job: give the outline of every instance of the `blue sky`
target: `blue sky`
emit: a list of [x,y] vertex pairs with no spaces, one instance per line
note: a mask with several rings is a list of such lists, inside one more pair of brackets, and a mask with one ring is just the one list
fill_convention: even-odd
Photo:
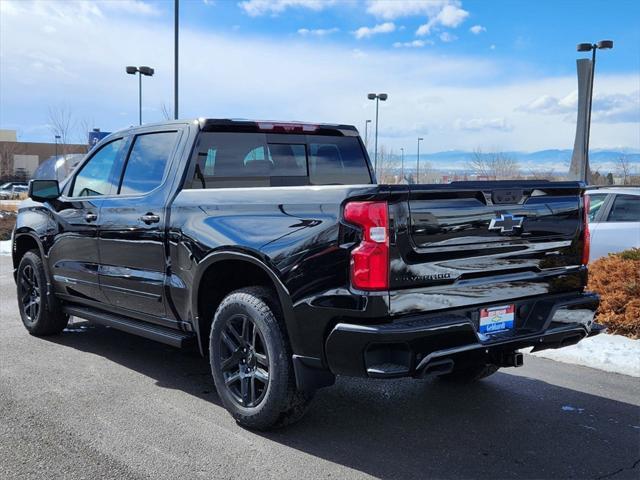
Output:
[[[181,117],[238,117],[352,123],[362,129],[365,119],[374,117],[373,104],[365,99],[368,91],[386,91],[390,100],[381,107],[380,142],[392,149],[414,144],[417,136],[425,136],[424,151],[482,148],[529,151],[550,148],[572,148],[576,98],[575,43],[610,38],[615,41],[615,50],[599,52],[591,145],[595,148],[640,148],[640,1],[550,1],[352,0],[182,0],[181,5]],[[172,107],[172,42],[173,2],[124,0],[98,1],[1,1],[0,6],[0,128],[17,129],[22,140],[47,140],[51,136],[46,109],[63,106],[73,113],[77,131],[86,123],[111,131],[137,122],[137,83],[124,73],[124,65],[152,65],[157,75],[144,81],[144,121],[161,121],[162,104]]]

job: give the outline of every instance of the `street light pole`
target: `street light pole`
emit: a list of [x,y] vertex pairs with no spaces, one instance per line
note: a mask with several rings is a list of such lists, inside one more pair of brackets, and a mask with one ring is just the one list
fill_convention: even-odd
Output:
[[174,0],[174,119],[178,120],[178,74],[179,44],[179,0]]
[[154,76],[154,69],[150,67],[146,66],[142,66],[138,67],[134,66],[126,66],[126,73],[133,75],[139,74],[139,125],[142,125],[142,75],[149,76]]
[[400,148],[401,152],[401,179],[404,180],[404,148],[402,147]]
[[376,100],[376,108],[375,131],[375,142],[374,148],[375,146],[374,157],[374,171],[377,175],[377,167],[378,145],[378,122],[379,114],[378,116],[379,108],[379,101],[386,101],[389,96],[385,93],[376,94],[374,93],[369,93],[366,97],[370,100]]
[[368,124],[372,122],[370,121],[372,120],[368,119],[365,122],[365,146],[368,151]]
[[55,157],[57,161],[58,153],[58,141],[61,137],[60,135],[56,135],[54,136],[55,142]]
[[140,74],[138,75],[139,79],[139,125],[142,125],[142,75]]
[[417,140],[417,163],[416,182],[419,183],[420,183],[419,173],[420,157],[420,142],[424,140],[422,139],[424,138],[420,137]]

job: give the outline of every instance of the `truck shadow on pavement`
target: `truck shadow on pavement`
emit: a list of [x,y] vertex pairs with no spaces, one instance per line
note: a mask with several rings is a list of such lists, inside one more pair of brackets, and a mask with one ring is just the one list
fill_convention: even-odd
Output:
[[[434,380],[403,379],[390,381],[339,378],[335,386],[318,391],[306,416],[297,424],[272,432],[254,432],[257,436],[346,467],[381,478],[616,478],[639,478],[640,407],[558,386],[524,376],[499,373],[475,385],[457,386]],[[63,335],[49,338],[52,342],[96,354],[154,379],[159,387],[179,390],[219,405],[219,400],[210,376],[208,362],[195,352],[182,351],[108,328],[92,326],[77,320]],[[316,471],[311,476],[321,476],[324,472]]]

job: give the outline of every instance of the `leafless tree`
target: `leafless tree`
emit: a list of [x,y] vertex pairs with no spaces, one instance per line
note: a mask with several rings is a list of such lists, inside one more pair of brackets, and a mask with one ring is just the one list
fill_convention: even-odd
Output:
[[13,159],[14,155],[19,153],[18,143],[14,142],[0,142],[0,179],[6,179],[12,177],[14,173],[12,169],[13,167]]
[[164,101],[162,103],[160,108],[162,116],[165,120],[172,120],[173,116],[169,108]]
[[376,177],[379,183],[388,184],[396,183],[396,180],[393,171],[394,164],[397,163],[398,159],[394,152],[383,145],[381,145],[378,150]]
[[490,180],[514,179],[520,177],[520,168],[516,159],[502,152],[498,151],[490,153],[483,153],[481,149],[477,148],[473,152],[471,161],[469,167],[477,176],[485,177]]
[[95,122],[93,118],[84,117],[78,122],[78,126],[77,133],[78,143],[83,144],[88,144],[88,135],[90,131],[94,128]]
[[616,164],[616,170],[618,174],[622,177],[623,185],[631,185],[632,170],[632,166],[630,160],[626,154],[621,154],[618,158]]
[[66,145],[70,144],[71,137],[75,124],[71,110],[65,106],[48,107],[48,114],[49,128],[54,136],[59,136],[59,153],[64,154],[66,153]]
[[540,180],[545,180],[554,181],[558,179],[558,177],[555,172],[554,168],[542,168],[538,169],[530,169],[530,173],[529,175],[531,179]]

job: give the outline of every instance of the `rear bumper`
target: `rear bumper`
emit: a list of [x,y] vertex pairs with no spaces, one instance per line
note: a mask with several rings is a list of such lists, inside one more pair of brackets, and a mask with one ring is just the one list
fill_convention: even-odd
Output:
[[516,303],[518,313],[515,330],[496,336],[488,337],[477,332],[477,309],[453,312],[445,315],[428,315],[379,325],[337,324],[327,337],[325,348],[326,360],[330,370],[334,374],[353,376],[387,378],[407,376],[423,376],[430,373],[445,373],[455,368],[464,368],[465,364],[482,362],[493,363],[504,366],[517,366],[512,353],[521,348],[532,347],[536,350],[564,347],[578,342],[587,336],[598,333],[603,329],[592,322],[599,302],[597,295],[588,293],[543,298]]

